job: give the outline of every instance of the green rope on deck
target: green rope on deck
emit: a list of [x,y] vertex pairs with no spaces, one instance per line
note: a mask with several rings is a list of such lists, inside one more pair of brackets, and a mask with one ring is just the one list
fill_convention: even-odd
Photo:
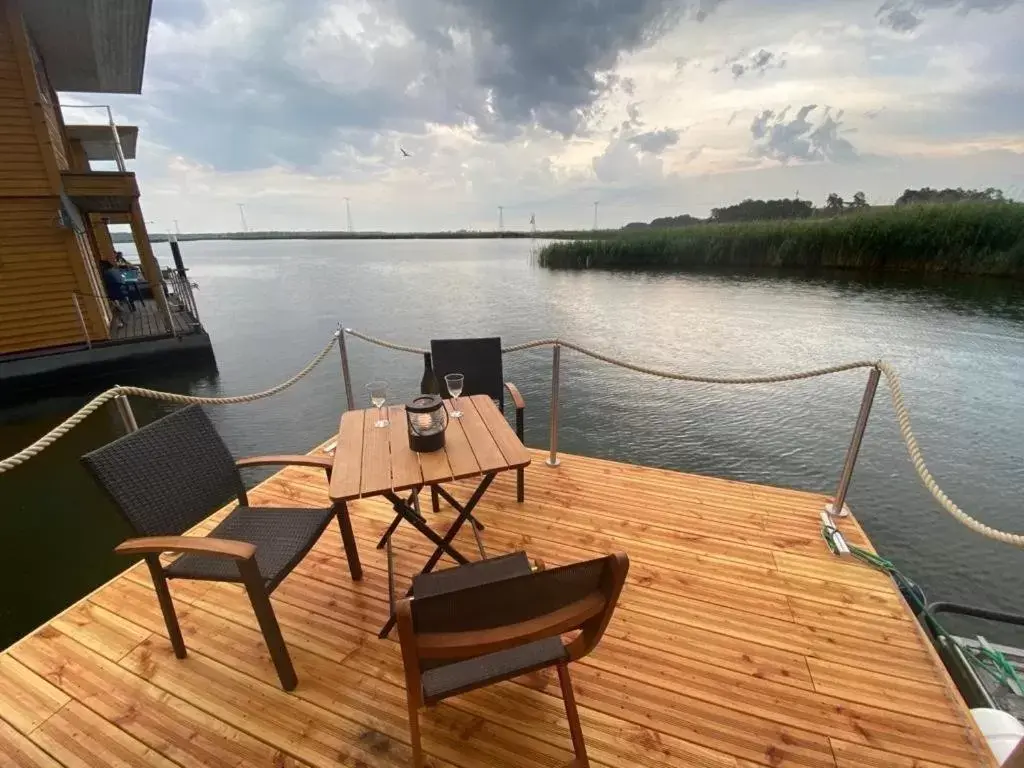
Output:
[[[917,584],[900,572],[892,562],[877,554],[856,546],[847,544],[851,555],[868,565],[890,576],[911,605],[916,615],[923,617],[936,634],[944,637],[961,648],[964,656],[968,661],[986,671],[1002,684],[1009,686],[1010,681],[1017,685],[1017,690],[1024,690],[1024,682],[1015,668],[1005,655],[996,649],[987,647],[971,648],[962,644],[942,626],[928,608],[923,590]],[[832,554],[838,554],[832,535],[838,529],[822,524],[821,535]]]

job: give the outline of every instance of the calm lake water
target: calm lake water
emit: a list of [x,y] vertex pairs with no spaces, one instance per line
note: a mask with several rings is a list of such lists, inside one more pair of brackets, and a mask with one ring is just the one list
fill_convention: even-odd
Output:
[[[500,335],[506,344],[557,335],[638,362],[679,371],[734,375],[802,370],[854,359],[885,357],[901,370],[914,425],[932,471],[948,493],[968,510],[998,528],[1024,530],[1019,491],[1024,487],[1024,286],[1005,283],[893,281],[545,271],[532,265],[529,240],[184,243],[183,251],[217,358],[216,369],[182,371],[169,366],[121,377],[121,382],[203,395],[230,395],[262,390],[294,374],[328,341],[338,322],[378,336],[422,347],[433,337]],[[766,386],[705,386],[658,380],[563,352],[560,448],[565,451],[830,493],[835,487],[867,374],[862,371],[797,383]],[[100,413],[40,457],[0,478],[0,649],[126,566],[110,550],[128,532],[79,466],[78,456],[120,433],[114,414]],[[849,500],[878,548],[925,588],[930,599],[961,600],[1024,613],[1024,553],[973,534],[940,510],[917,480],[898,435],[886,389],[879,390]],[[235,455],[306,451],[335,432],[344,399],[336,353],[304,382],[276,398],[210,410]],[[73,397],[51,398],[0,411],[0,456],[19,450],[107,385],[104,381]],[[507,356],[506,377],[518,384],[527,400],[527,443],[546,447],[552,353],[546,348]],[[423,360],[350,340],[351,369],[360,401],[371,377],[391,381],[393,400],[405,400],[417,391]],[[166,412],[162,404],[135,402],[140,423]]]

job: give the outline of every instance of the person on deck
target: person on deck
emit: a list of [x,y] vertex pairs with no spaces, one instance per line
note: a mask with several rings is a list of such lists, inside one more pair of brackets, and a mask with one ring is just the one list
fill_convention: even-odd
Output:
[[127,303],[129,310],[135,312],[135,301],[127,287],[122,271],[108,262],[104,261],[101,265],[104,287],[108,298],[118,304],[123,301]]

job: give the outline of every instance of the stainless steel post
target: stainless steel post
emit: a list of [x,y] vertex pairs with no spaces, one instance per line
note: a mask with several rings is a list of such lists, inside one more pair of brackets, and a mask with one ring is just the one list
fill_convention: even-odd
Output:
[[557,467],[560,463],[557,454],[558,428],[559,394],[560,354],[560,345],[556,342],[553,347],[552,366],[552,389],[550,419],[550,454],[545,463],[551,467]]
[[339,325],[337,332],[339,342],[339,349],[341,357],[341,364],[346,396],[347,406],[348,410],[355,410],[355,404],[350,375],[345,334],[346,329]]
[[114,402],[116,406],[126,432],[130,433],[138,430],[138,425],[134,413],[127,396],[123,395],[119,395],[114,398]]
[[166,321],[169,332],[176,338],[179,334],[174,322],[169,303],[167,299],[168,294],[166,281],[158,268],[157,273],[159,276],[158,284],[151,287],[154,299],[158,304],[162,303],[156,299],[156,291],[162,291],[164,296],[163,307]]
[[87,347],[90,349],[92,348],[91,340],[77,293],[72,293],[72,298],[73,302]]
[[833,503],[826,504],[825,511],[832,515],[844,516],[849,513],[845,508],[845,501],[871,410],[881,373],[877,367],[873,367],[870,372],[868,381],[863,396],[857,420],[851,442],[847,452],[841,477]]
[[125,174],[126,170],[125,158],[119,136],[118,129],[113,117],[112,111],[110,106],[106,106],[108,116],[108,120],[112,135],[115,157],[115,161],[120,172]]

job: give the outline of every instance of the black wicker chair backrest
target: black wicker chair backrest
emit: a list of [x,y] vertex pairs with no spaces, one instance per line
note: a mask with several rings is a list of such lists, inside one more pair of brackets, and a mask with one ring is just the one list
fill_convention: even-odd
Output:
[[431,340],[432,365],[442,396],[449,397],[444,376],[451,373],[462,373],[465,377],[463,395],[487,395],[498,401],[500,409],[504,410],[504,381],[502,364],[501,341],[498,337],[484,338],[437,340]]
[[[616,567],[616,555],[604,557],[541,571],[439,595],[412,599],[411,611],[415,634],[472,632],[508,627],[552,614],[598,593],[612,602],[605,609],[610,616],[625,577],[625,569]],[[437,662],[424,664],[424,668],[438,666]]]
[[207,416],[199,405],[191,405],[181,409],[84,456],[82,461],[111,498],[137,534],[147,536],[180,535],[236,496],[243,487],[241,478],[230,453]]

